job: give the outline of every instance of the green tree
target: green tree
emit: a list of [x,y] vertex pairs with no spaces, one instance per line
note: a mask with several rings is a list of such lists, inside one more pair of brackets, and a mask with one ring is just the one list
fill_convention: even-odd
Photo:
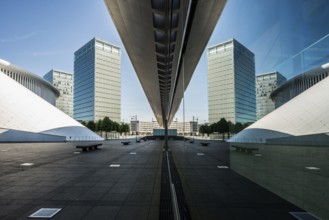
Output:
[[105,131],[106,133],[105,137],[107,140],[107,132],[111,131],[112,122],[109,118],[109,117],[106,116],[102,121],[101,125],[102,129],[102,131]]
[[208,136],[211,132],[210,129],[210,127],[207,123],[205,126],[205,132]]
[[225,133],[228,132],[229,132],[229,125],[226,119],[225,118],[221,118],[218,123],[219,134],[220,133],[222,133],[223,136],[222,137],[223,141],[225,138]]
[[100,118],[96,123],[95,128],[96,132],[98,132],[102,130],[101,128],[103,127],[101,127],[102,121]]
[[129,125],[128,124],[122,123],[123,124],[119,125],[119,130],[120,134],[129,132]]
[[200,125],[199,129],[199,133],[203,135],[201,136],[204,136],[205,130],[204,125]]
[[228,133],[228,138],[230,138],[230,133],[234,132],[234,124],[230,121],[228,121],[229,130]]
[[120,132],[120,124],[116,122],[113,122],[113,130],[117,132]]
[[234,127],[234,133],[236,134],[243,130],[244,128],[243,124],[239,122],[237,122]]
[[95,125],[94,121],[88,121],[86,127],[93,131],[95,131]]

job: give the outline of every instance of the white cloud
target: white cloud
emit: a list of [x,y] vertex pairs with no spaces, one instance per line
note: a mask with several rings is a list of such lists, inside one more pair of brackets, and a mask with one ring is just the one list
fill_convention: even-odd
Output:
[[28,33],[24,35],[18,36],[14,36],[11,38],[4,39],[0,39],[0,42],[3,43],[8,43],[21,41],[29,39],[33,37],[39,33],[36,31],[34,32]]

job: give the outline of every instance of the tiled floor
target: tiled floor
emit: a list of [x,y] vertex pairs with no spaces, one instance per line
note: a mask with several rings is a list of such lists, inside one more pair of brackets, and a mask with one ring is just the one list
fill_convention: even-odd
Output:
[[[40,208],[58,207],[63,209],[52,219],[159,219],[160,184],[162,161],[162,141],[150,141],[132,144],[124,146],[118,141],[106,141],[99,150],[88,152],[82,152],[76,149],[72,143],[52,143],[0,144],[0,158],[0,219],[25,219]],[[207,147],[200,146],[197,141],[193,144],[181,141],[169,141],[170,146],[177,168],[180,174],[188,206],[192,219],[281,219],[295,219],[287,212],[301,210],[239,175],[228,168],[218,168],[217,166],[229,166],[229,149],[226,143],[213,142]],[[34,163],[30,166],[22,166],[23,163]],[[120,164],[120,167],[110,167],[111,164]],[[137,154],[129,154],[133,151]]]
[[[187,142],[176,142],[172,148],[174,159],[181,178],[189,210],[194,219],[223,219],[227,220],[236,219],[246,220],[245,219],[256,220],[273,219],[273,220],[296,219],[287,212],[292,211],[299,211],[300,209],[282,199],[238,174],[230,169],[229,154],[229,147],[227,143],[217,142],[213,142],[207,147],[201,146],[197,140],[194,144]],[[227,168],[218,168],[218,166]]]
[[[42,207],[59,207],[63,209],[52,219],[157,219],[158,215],[160,188],[159,183],[162,153],[161,142],[155,142],[151,141],[122,146],[120,141],[108,141],[98,150],[76,154],[74,144],[56,144],[52,143],[44,144],[1,144],[0,148],[9,150],[0,153],[0,218],[9,219],[25,218]],[[31,166],[20,166],[26,162],[35,163]],[[120,164],[120,167],[109,167],[110,164]],[[136,154],[130,154],[133,150]]]

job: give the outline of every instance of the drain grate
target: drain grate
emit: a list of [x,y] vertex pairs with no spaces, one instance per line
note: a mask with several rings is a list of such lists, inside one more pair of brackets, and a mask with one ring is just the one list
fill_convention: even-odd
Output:
[[290,214],[296,218],[296,219],[301,220],[321,220],[320,218],[311,213],[307,212],[289,212],[289,214]]
[[60,211],[61,211],[61,208],[42,208],[40,209],[28,217],[31,218],[51,218],[55,215]]

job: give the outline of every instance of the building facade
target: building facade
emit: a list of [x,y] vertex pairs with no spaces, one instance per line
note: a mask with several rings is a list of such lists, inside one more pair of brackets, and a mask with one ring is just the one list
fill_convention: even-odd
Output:
[[269,72],[271,73],[266,73],[259,75],[256,76],[256,114],[257,120],[258,120],[274,110],[275,108],[275,104],[270,97],[271,93],[280,86],[286,81],[286,78],[278,72]]
[[[155,128],[156,129],[162,129],[157,122],[158,121],[145,122],[147,121],[132,120],[130,123],[130,131],[134,134],[136,134],[136,130],[139,134],[144,135],[152,135]],[[196,121],[182,122],[174,121],[170,124],[169,129],[176,129],[178,135],[183,135],[194,134],[198,133],[198,122]]]
[[97,38],[94,38],[79,49],[74,54],[74,117],[76,120],[89,121],[96,121],[107,116],[113,121],[120,122],[121,118],[121,73],[120,69],[121,61],[121,55],[120,48]]
[[19,83],[45,100],[51,104],[55,106],[57,97],[59,97],[60,93],[57,89],[45,80],[37,75],[34,74],[28,71],[14,65],[4,60],[0,59],[0,71],[5,74]]
[[208,48],[208,117],[209,123],[214,123],[223,118],[234,123],[240,122],[241,123],[254,122],[256,119],[256,106],[255,83],[255,69],[254,54],[240,43],[234,39],[232,39]]
[[43,78],[46,80],[59,90],[60,94],[56,101],[56,107],[58,108],[71,117],[73,117],[73,77],[72,73],[56,70],[53,69],[47,73]]

